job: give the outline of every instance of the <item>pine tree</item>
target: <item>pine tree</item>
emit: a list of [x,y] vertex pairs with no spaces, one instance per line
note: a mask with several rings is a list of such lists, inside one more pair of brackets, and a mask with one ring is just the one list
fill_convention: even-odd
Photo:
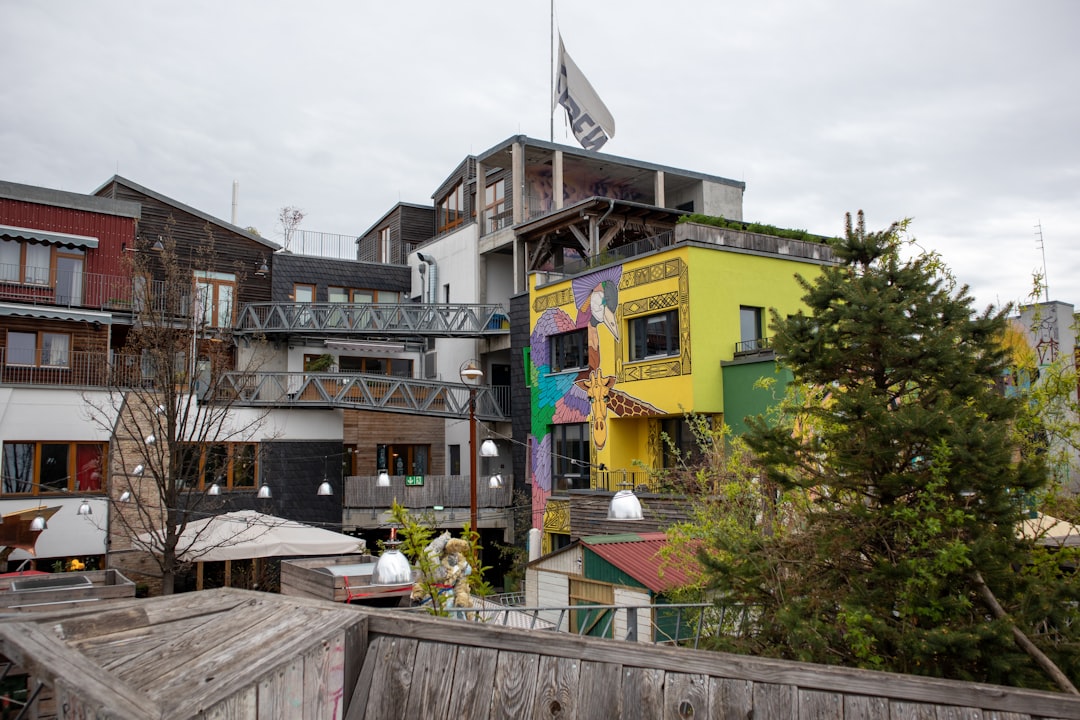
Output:
[[1009,308],[975,312],[966,287],[958,287],[937,256],[923,252],[904,260],[906,223],[897,223],[882,232],[866,233],[861,215],[834,249],[840,261],[813,282],[802,281],[808,313],[772,318],[775,351],[796,377],[777,423],[758,418],[745,438],[765,466],[769,479],[788,490],[802,490],[814,498],[814,508],[801,531],[760,537],[724,552],[703,553],[713,584],[727,601],[752,606],[758,620],[753,634],[716,639],[720,647],[795,659],[999,683],[1052,688],[1045,662],[1041,665],[1017,641],[1031,639],[1066,672],[1077,673],[1076,581],[1033,561],[1040,550],[1016,534],[1027,499],[1037,493],[1048,475],[1040,454],[1020,452],[1014,431],[1024,405],[994,388],[1006,366],[1002,338]]

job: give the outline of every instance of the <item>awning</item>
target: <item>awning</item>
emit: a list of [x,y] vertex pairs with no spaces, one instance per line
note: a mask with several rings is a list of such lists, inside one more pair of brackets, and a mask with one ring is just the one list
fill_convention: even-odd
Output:
[[94,249],[98,247],[98,239],[94,237],[55,232],[50,232],[39,230],[12,226],[0,225],[0,237],[22,240],[89,248]]
[[113,318],[110,313],[73,310],[56,307],[24,305],[0,303],[0,316],[26,317],[97,323],[105,325],[112,325]]

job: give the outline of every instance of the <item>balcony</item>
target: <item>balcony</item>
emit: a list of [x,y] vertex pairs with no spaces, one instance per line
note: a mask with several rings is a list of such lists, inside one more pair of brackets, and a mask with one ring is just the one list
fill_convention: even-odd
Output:
[[752,339],[739,341],[735,345],[734,355],[738,357],[763,353],[772,352],[771,339],[766,337]]
[[[423,475],[423,485],[411,484],[405,476],[390,476],[390,487],[377,487],[377,476],[347,476],[344,483],[343,508],[359,508],[385,511],[389,509],[395,501],[407,508],[413,509],[452,508],[470,508],[470,477],[466,475]],[[502,488],[490,488],[487,477],[480,477],[477,488],[477,508],[503,508],[511,506],[513,501],[513,476],[504,472]],[[463,521],[468,519],[467,509],[463,516]]]
[[339,303],[290,303],[254,303],[243,306],[235,327],[237,333],[287,334],[300,332],[359,336],[373,334],[381,335],[451,337],[473,337],[508,334],[510,322],[501,305],[474,305]]
[[0,348],[0,385],[56,385],[102,387],[152,387],[156,376],[151,367],[139,355],[123,355],[115,353],[77,351],[53,351],[47,358],[38,350],[32,358],[16,350]]
[[[129,312],[140,309],[140,299],[144,304],[148,298],[165,298],[164,285],[160,280],[144,283],[137,292],[131,276],[109,275],[80,272],[76,273],[57,271],[51,277],[48,269],[42,267],[40,273],[29,272],[23,277],[21,266],[0,264],[0,301],[30,305]],[[26,283],[27,279],[41,281]]]

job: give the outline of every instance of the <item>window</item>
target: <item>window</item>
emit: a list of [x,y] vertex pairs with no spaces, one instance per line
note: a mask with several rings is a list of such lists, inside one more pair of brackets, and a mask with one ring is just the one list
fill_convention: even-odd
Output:
[[445,232],[463,223],[465,218],[464,197],[461,183],[459,183],[438,203],[437,212],[437,233]]
[[4,442],[2,457],[2,493],[7,494],[46,494],[56,492],[99,492],[103,490],[104,466],[107,446],[101,443],[55,442]]
[[448,474],[453,475],[461,475],[461,446],[457,444],[448,445],[448,453],[449,469]]
[[201,318],[202,326],[219,328],[230,327],[233,322],[233,314],[236,289],[236,279],[235,274],[199,271],[195,275],[196,297],[197,305],[196,314]]
[[629,322],[630,361],[635,361],[654,357],[675,355],[679,353],[679,318],[677,310],[669,310],[667,312],[635,318]]
[[205,445],[193,444],[186,444],[182,447],[179,473],[187,482],[196,481],[198,489],[203,490],[216,482],[221,490],[232,489],[253,489],[256,485],[257,475],[257,445],[253,443],[234,442]]
[[41,285],[48,285],[50,281],[51,249],[48,245],[39,244],[24,244],[25,254],[25,273],[24,282],[28,284]]
[[349,290],[343,287],[328,287],[328,302],[333,303],[349,303]]
[[504,181],[500,180],[486,187],[484,211],[484,232],[488,233],[501,228],[504,220],[501,216],[506,209]]
[[409,475],[425,475],[429,473],[430,445],[392,444],[378,444],[377,449],[377,471],[385,471],[394,476]]
[[311,303],[315,301],[315,286],[307,284],[295,284],[294,289],[293,298],[296,303]]
[[7,282],[20,282],[22,271],[21,246],[18,242],[11,240],[0,240],[0,280]]
[[413,377],[413,360],[405,358],[389,358],[354,356],[341,355],[338,360],[340,371],[345,372],[388,375],[409,378]]
[[562,491],[577,488],[587,488],[590,482],[589,463],[589,444],[588,423],[553,425],[552,432],[553,491]]
[[0,280],[27,284],[48,286],[51,281],[52,249],[50,245],[35,243],[22,243],[12,240],[0,240]]
[[29,332],[7,331],[6,366],[34,366],[58,368],[70,368],[70,338],[69,334],[50,332]]
[[752,352],[764,348],[763,337],[763,322],[764,309],[760,307],[740,306],[740,339],[739,350],[743,352]]
[[692,461],[699,450],[693,430],[685,417],[663,418],[660,422],[662,435],[666,436],[663,440],[663,451],[662,466],[667,469],[678,468],[680,460],[685,463]]
[[390,227],[379,229],[378,234],[379,261],[383,263],[390,263],[394,261],[391,255],[391,236]]
[[587,331],[582,329],[556,335],[550,337],[550,366],[551,372],[558,372],[588,367]]
[[58,251],[56,263],[56,300],[58,304],[73,305],[81,305],[83,293],[83,259],[81,251],[66,250]]

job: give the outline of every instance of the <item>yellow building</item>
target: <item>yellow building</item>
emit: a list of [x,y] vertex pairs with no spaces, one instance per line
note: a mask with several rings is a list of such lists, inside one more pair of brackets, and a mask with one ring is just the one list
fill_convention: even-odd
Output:
[[740,425],[743,417],[768,405],[752,388],[756,377],[777,372],[766,327],[772,310],[787,316],[803,308],[797,275],[812,279],[833,256],[824,242],[790,239],[733,229],[682,223],[660,245],[642,254],[602,258],[606,261],[571,275],[537,272],[530,274],[530,353],[531,423],[529,465],[535,526],[543,527],[545,551],[565,545],[572,535],[568,497],[576,490],[611,491],[647,486],[648,470],[669,467],[674,459],[660,438],[663,432],[678,448],[693,449],[693,438],[685,419],[687,412]]

